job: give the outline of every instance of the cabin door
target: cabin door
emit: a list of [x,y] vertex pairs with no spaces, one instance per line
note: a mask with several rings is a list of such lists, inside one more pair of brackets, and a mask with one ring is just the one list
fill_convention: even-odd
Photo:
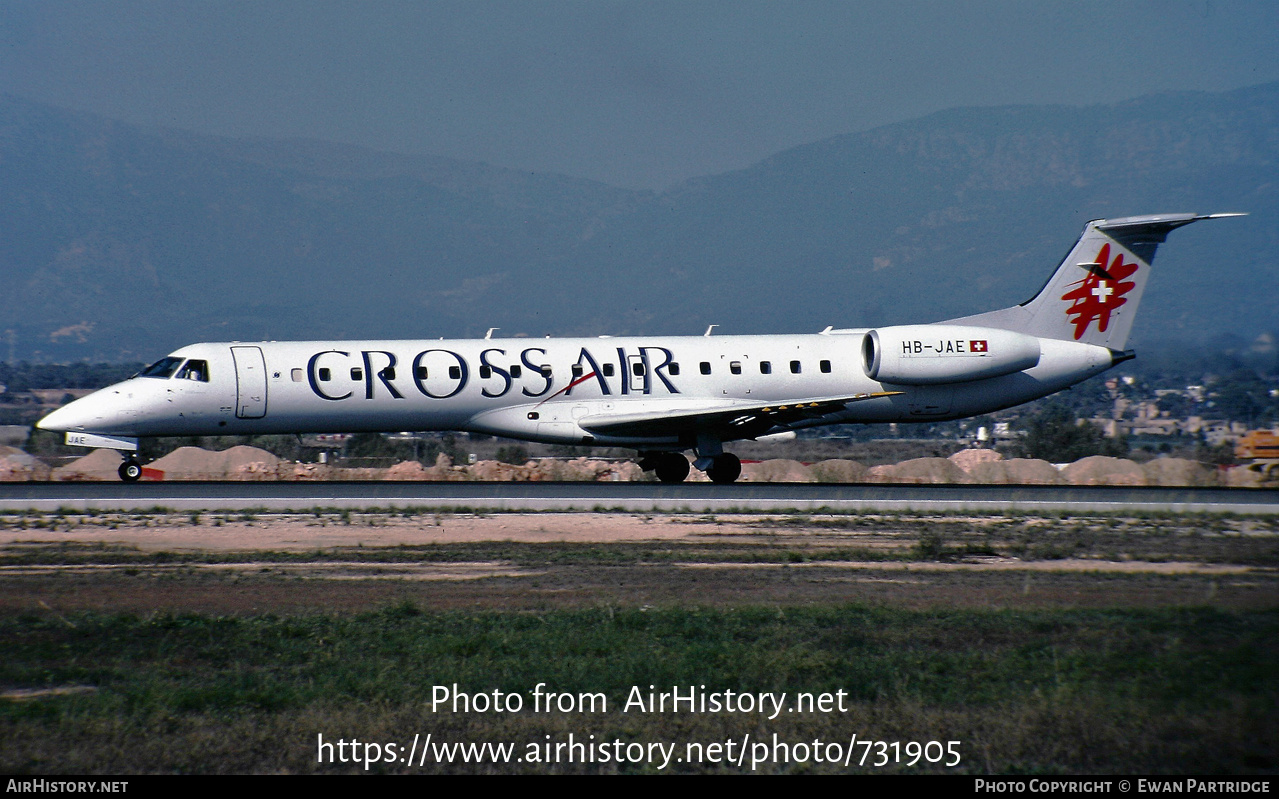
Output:
[[252,346],[233,346],[231,349],[235,363],[237,384],[237,400],[236,413],[237,417],[247,419],[264,417],[266,413],[267,387],[264,358],[260,348]]

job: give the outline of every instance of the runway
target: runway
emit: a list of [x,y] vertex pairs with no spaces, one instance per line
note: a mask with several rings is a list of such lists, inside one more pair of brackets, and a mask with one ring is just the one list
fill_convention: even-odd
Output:
[[229,510],[300,511],[317,508],[358,509],[430,508],[443,510],[542,511],[718,512],[985,512],[1179,512],[1265,514],[1279,513],[1279,490],[1168,487],[836,484],[713,484],[494,482],[162,482],[148,483],[32,482],[0,484],[0,511],[114,510],[141,511],[155,508],[208,511]]

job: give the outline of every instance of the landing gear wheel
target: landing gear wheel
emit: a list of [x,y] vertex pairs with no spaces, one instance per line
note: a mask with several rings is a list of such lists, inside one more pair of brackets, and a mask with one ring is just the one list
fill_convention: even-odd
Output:
[[730,484],[737,480],[741,473],[741,463],[739,458],[730,452],[713,457],[713,462],[706,474],[714,484]]
[[121,480],[125,482],[135,482],[139,480],[142,475],[142,468],[140,464],[132,458],[128,458],[118,467],[118,474]]
[[682,483],[689,474],[690,468],[688,460],[681,453],[663,453],[658,457],[655,467],[655,474],[662,483]]

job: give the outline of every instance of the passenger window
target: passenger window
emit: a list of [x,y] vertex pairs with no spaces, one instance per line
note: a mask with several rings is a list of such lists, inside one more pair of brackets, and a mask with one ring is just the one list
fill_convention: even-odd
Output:
[[350,370],[351,379],[358,381],[363,379],[363,373],[362,368],[357,367]]
[[801,374],[801,361],[795,360],[790,362],[790,372],[793,374]]
[[512,365],[509,370],[512,378],[520,378],[522,374],[522,367],[519,365]]
[[492,370],[490,366],[486,365],[481,365],[479,368],[479,375],[482,379],[486,379],[490,378],[492,374]]
[[331,370],[326,367],[321,367],[318,371],[320,381],[327,382],[331,380]]
[[540,372],[542,376],[547,378],[552,377],[552,369],[550,365],[545,365],[540,367]]
[[632,371],[635,376],[643,376],[645,372],[645,367],[643,362],[636,362],[632,364]]
[[767,361],[760,361],[760,370],[761,374],[771,374],[771,362]]
[[460,366],[449,366],[449,375],[450,379],[456,380],[461,379],[461,370]]
[[678,363],[671,362],[668,367],[668,373],[673,376],[679,376],[680,372],[680,368]]
[[610,377],[614,376],[615,372],[614,364],[610,363],[606,363],[602,366],[602,370],[605,377]]
[[291,379],[295,382],[303,382],[303,370],[299,368],[295,368],[291,370]]
[[571,373],[573,378],[580,378],[583,374],[583,367],[579,364],[573,364],[571,367]]
[[428,372],[427,367],[423,366],[418,366],[416,369],[416,379],[420,381],[427,379]]
[[395,369],[394,367],[388,366],[381,371],[380,375],[383,379],[388,380],[394,380],[396,376]]
[[822,360],[819,364],[820,371],[823,373],[831,373],[831,362],[828,360]]
[[705,375],[709,375],[712,373],[711,366],[710,362],[700,362],[699,366],[701,374]]
[[730,362],[730,372],[735,375],[740,375],[742,370],[741,362],[737,361]]

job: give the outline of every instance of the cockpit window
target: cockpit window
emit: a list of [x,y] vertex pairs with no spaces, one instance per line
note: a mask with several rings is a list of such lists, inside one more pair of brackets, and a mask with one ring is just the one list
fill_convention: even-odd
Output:
[[208,383],[209,379],[207,361],[192,359],[186,362],[178,372],[177,379],[185,379]]
[[173,357],[166,357],[148,367],[139,374],[140,377],[150,377],[166,379],[171,377],[184,359]]

